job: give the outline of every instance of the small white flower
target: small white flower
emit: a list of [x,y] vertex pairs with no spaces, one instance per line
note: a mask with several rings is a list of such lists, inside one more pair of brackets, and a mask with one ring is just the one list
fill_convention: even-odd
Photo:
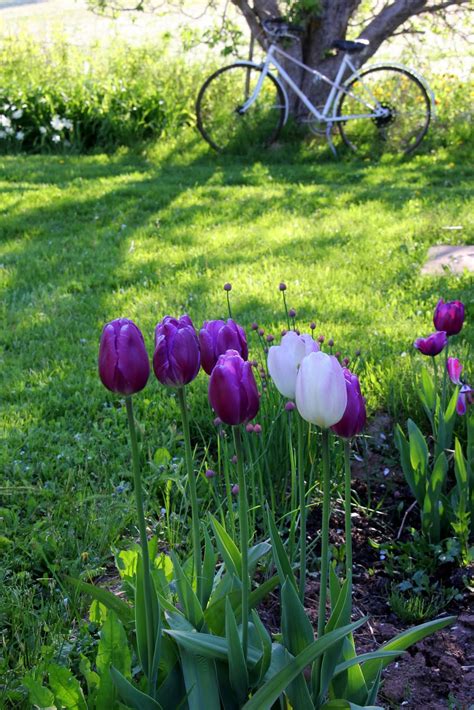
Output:
[[41,135],[45,135],[47,132],[47,128],[43,126],[40,126],[39,129],[39,131]]
[[5,129],[5,131],[6,135],[10,136],[14,134],[15,133],[14,129],[10,126],[7,126]]
[[51,139],[53,143],[59,143],[61,140],[61,138],[59,134],[53,134],[52,139]]
[[12,113],[12,118],[16,120],[20,119],[23,115],[23,111],[20,107],[20,109],[18,109]]
[[21,141],[23,140],[25,135],[23,131],[18,131],[15,136],[16,140]]
[[5,131],[4,130],[0,130],[0,139],[2,139],[6,138],[6,134],[7,135]]
[[385,477],[389,475],[390,471],[391,470],[387,467],[385,467],[383,471],[383,474]]
[[63,121],[58,115],[54,115],[50,122],[50,123],[52,127],[55,131],[60,131],[62,130],[64,126],[64,122]]
[[4,128],[9,128],[11,125],[11,119],[8,117],[2,114],[1,116],[0,114],[0,126],[2,126]]
[[73,123],[71,120],[67,119],[63,119],[63,124],[64,128],[68,130],[72,130],[73,128]]

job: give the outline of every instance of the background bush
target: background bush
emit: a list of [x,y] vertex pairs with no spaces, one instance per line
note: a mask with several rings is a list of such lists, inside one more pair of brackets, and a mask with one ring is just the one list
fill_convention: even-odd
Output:
[[29,152],[68,150],[79,152],[95,149],[111,150],[120,145],[131,146],[139,142],[160,137],[165,132],[175,133],[194,120],[194,104],[196,88],[203,74],[202,66],[181,56],[175,57],[168,51],[166,41],[156,46],[130,46],[123,43],[107,47],[77,48],[59,37],[51,44],[43,45],[31,37],[23,36],[5,39],[0,50],[0,151],[23,150]]
[[[162,37],[154,44],[135,46],[120,42],[108,46],[96,45],[86,48],[71,46],[60,35],[50,44],[40,43],[31,36],[22,35],[4,39],[0,51],[0,151],[52,152],[63,151],[83,152],[96,149],[110,151],[121,145],[128,146],[169,135],[176,136],[184,126],[195,124],[194,105],[197,91],[204,78],[226,60],[216,51],[203,60],[205,48],[173,55],[168,39]],[[436,97],[437,120],[423,146],[461,145],[470,139],[473,89],[457,75],[445,73],[427,77]]]

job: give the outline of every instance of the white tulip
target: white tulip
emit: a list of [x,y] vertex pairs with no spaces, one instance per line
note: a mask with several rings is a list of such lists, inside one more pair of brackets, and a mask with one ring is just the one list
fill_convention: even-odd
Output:
[[321,352],[312,352],[301,361],[296,380],[296,406],[302,418],[323,428],[327,428],[339,422],[343,415],[347,404],[347,394],[345,380],[342,367],[336,358]]
[[314,341],[310,335],[299,335],[294,331],[290,331],[283,336],[280,346],[273,346],[269,349],[267,362],[270,375],[276,387],[281,394],[288,398],[294,398],[297,374],[299,366],[304,357],[310,353],[319,350],[319,345]]

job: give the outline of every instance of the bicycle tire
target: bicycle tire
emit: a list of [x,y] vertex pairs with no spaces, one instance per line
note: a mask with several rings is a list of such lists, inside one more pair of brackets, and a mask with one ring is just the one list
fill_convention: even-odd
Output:
[[218,70],[208,77],[200,89],[196,102],[197,127],[202,136],[212,148],[219,152],[233,152],[240,153],[267,147],[276,140],[285,121],[286,113],[286,98],[278,81],[270,73],[264,77],[261,89],[256,99],[245,112],[239,111],[254,89],[262,71],[260,66],[243,62],[237,62]]
[[419,145],[427,133],[431,118],[431,103],[429,95],[421,81],[407,69],[391,65],[376,65],[360,72],[358,76],[348,80],[344,87],[354,95],[341,93],[337,103],[336,116],[340,117],[360,113],[364,106],[353,97],[358,96],[368,99],[367,88],[382,107],[389,109],[389,115],[379,118],[353,119],[338,123],[339,132],[343,140],[348,147],[359,154],[377,157],[384,153],[400,153],[406,155],[412,153]]

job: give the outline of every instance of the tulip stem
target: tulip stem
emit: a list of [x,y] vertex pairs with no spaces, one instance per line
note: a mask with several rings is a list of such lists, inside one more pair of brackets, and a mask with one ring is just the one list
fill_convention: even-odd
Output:
[[126,396],[125,400],[129,426],[132,454],[132,458],[134,481],[134,487],[140,537],[142,552],[144,579],[144,593],[146,617],[146,630],[149,668],[143,669],[148,680],[149,692],[152,688],[151,667],[153,662],[154,650],[153,608],[152,601],[152,584],[150,570],[150,563],[144,511],[142,488],[140,469],[140,460],[138,448],[136,430],[131,396]]
[[346,569],[346,577],[349,589],[348,594],[352,596],[352,571],[353,567],[352,552],[351,512],[351,474],[350,451],[351,442],[350,439],[344,439],[344,451],[345,473],[345,547]]
[[227,304],[229,316],[230,319],[232,319],[232,315],[230,302],[229,291],[226,291]]
[[304,439],[304,423],[302,417],[298,415],[298,471],[299,493],[300,521],[300,564],[299,587],[300,600],[304,605],[305,591],[306,569],[306,516],[305,483],[303,459]]
[[318,626],[318,639],[324,635],[326,616],[326,606],[328,575],[329,530],[330,500],[330,472],[329,449],[329,433],[327,429],[322,429],[322,452],[323,474],[323,509],[321,539],[321,561],[320,584]]
[[194,566],[196,578],[196,585],[198,600],[202,600],[201,590],[202,588],[202,568],[200,538],[198,502],[197,495],[196,482],[193,467],[193,457],[191,445],[188,413],[186,402],[185,388],[180,386],[177,390],[179,403],[181,411],[185,446],[185,455],[191,502],[192,524],[192,535],[194,558]]
[[240,427],[234,427],[234,439],[237,458],[237,463],[239,487],[239,520],[242,567],[242,643],[244,659],[247,660],[248,634],[249,579],[248,564],[248,508],[246,484],[243,462],[243,451]]
[[442,406],[440,414],[440,418],[445,416],[446,398],[447,373],[447,365],[449,350],[449,337],[445,349],[445,359],[443,376],[442,391]]

